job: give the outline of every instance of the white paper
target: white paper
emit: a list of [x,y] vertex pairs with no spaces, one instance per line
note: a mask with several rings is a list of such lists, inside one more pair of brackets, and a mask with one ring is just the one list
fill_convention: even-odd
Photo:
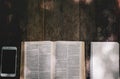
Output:
[[91,79],[119,79],[119,44],[115,42],[92,42],[91,45],[91,68],[90,66],[91,70],[90,68],[91,72]]

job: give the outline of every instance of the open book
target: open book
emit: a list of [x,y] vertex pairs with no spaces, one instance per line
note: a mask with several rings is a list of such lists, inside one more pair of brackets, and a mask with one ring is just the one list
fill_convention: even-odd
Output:
[[85,79],[85,55],[84,46],[84,42],[74,41],[58,41],[54,42],[50,41],[37,41],[35,42],[23,42],[22,44],[21,67],[21,79]]

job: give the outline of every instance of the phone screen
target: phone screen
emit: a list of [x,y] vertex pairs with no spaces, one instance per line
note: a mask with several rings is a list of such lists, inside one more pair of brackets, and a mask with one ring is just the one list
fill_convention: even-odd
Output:
[[1,73],[12,74],[16,73],[15,72],[15,70],[16,66],[15,68],[16,64],[16,50],[3,50],[2,53],[2,66],[1,71],[2,69]]

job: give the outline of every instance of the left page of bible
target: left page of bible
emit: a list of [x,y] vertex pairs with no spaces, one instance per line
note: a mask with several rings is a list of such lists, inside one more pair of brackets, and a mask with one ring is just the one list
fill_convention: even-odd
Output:
[[25,42],[22,44],[23,48],[22,46],[23,50],[22,49],[23,54],[20,56],[24,57],[22,61],[22,63],[24,63],[22,67],[21,65],[23,73],[22,73],[21,71],[21,75],[23,74],[23,78],[22,76],[21,79],[52,79],[52,68],[53,70],[52,65],[52,61],[53,55],[52,57],[53,53],[52,55],[53,49],[53,42],[47,41],[43,41],[39,42]]

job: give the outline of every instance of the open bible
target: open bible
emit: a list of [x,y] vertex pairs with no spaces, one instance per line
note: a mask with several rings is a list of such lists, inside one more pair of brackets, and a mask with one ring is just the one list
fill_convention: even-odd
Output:
[[74,41],[58,41],[54,42],[50,41],[35,41],[33,42],[23,42],[22,44],[21,67],[21,79],[85,79],[85,55],[84,46],[84,42]]

